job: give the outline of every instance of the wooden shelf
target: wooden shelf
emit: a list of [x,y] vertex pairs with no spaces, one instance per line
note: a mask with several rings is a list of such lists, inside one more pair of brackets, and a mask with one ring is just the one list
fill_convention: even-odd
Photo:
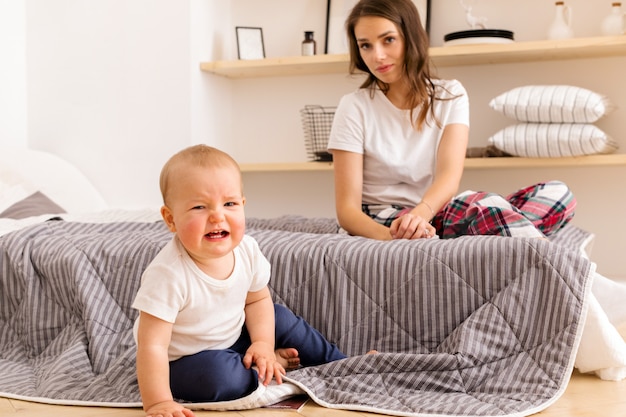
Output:
[[[563,40],[547,40],[524,42],[516,42],[508,44],[488,44],[462,45],[443,47],[434,47],[430,49],[431,57],[436,67],[495,64],[603,57],[626,55],[626,35],[614,36],[582,38]],[[258,77],[312,75],[338,73],[348,73],[349,59],[347,54],[337,55],[298,56],[255,60],[246,60],[203,62],[200,65],[201,70],[207,72],[230,78],[253,78]]]
[[[626,35],[616,36],[581,38],[562,40],[548,40],[502,44],[487,44],[463,45],[431,48],[430,53],[434,63],[438,67],[513,63],[620,56],[626,56]],[[299,56],[253,60],[202,62],[200,66],[202,71],[230,78],[253,78],[277,76],[291,76],[329,74],[348,74],[349,58],[347,54],[333,55]],[[613,154],[568,158],[479,158],[465,159],[465,169],[547,168],[605,166],[626,166],[626,154]],[[241,164],[242,172],[287,172],[332,171],[332,163],[322,162],[302,162],[300,163],[263,163]]]
[[276,58],[267,58],[259,60],[248,60],[226,61],[202,62],[200,65],[201,70],[234,79],[239,78],[250,78],[276,76],[313,75],[337,73],[343,73],[347,74],[349,65],[348,55],[317,55],[313,56],[300,56]]
[[437,67],[472,65],[497,64],[546,61],[555,60],[593,58],[626,55],[626,35],[617,36],[578,38],[563,40],[547,40],[524,42],[518,42],[507,44],[460,45],[447,47],[431,48],[431,55]]
[[626,166],[626,154],[607,154],[605,155],[592,155],[577,157],[547,158],[532,158],[510,157],[484,158],[470,158],[465,160],[465,169],[495,169],[518,168],[556,168],[579,167],[619,166]]
[[258,163],[240,164],[240,168],[242,172],[287,172],[310,171],[333,171],[333,166],[332,162],[295,162],[293,163]]
[[[473,170],[480,169],[548,168],[587,167],[610,166],[626,166],[626,154],[610,154],[608,155],[592,155],[579,157],[547,158],[527,158],[509,157],[487,158],[470,158],[465,160],[465,169]],[[333,167],[332,163],[328,162],[298,162],[294,163],[262,163],[240,164],[241,169],[243,173],[254,172],[296,172],[319,171],[332,171]]]

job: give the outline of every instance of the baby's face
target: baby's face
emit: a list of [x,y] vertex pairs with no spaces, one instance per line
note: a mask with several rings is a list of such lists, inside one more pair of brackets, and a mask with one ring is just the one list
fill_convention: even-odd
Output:
[[175,232],[183,245],[194,261],[201,265],[229,255],[242,240],[245,230],[245,216],[244,209],[245,199],[242,194],[241,178],[237,169],[231,166],[205,167],[186,166],[177,170],[168,199],[168,206],[163,208],[163,216],[171,231]]

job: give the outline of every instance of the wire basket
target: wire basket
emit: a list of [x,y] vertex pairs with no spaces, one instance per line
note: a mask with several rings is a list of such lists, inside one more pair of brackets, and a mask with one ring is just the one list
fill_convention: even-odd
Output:
[[332,154],[328,152],[327,147],[331,129],[336,107],[325,107],[318,105],[306,105],[300,112],[301,114],[305,141],[305,145],[309,158],[314,161],[332,161]]

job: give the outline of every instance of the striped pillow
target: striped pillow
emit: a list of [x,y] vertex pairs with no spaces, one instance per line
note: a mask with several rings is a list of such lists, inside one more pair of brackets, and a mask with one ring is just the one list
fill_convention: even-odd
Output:
[[567,124],[521,123],[504,128],[488,139],[489,143],[498,149],[514,156],[525,157],[565,157],[611,153],[618,149],[617,143],[598,128],[591,124]]
[[607,98],[590,90],[579,87],[566,85],[530,85],[515,88],[492,99],[489,104],[492,109],[518,121],[524,122],[547,123],[593,123],[613,109]]

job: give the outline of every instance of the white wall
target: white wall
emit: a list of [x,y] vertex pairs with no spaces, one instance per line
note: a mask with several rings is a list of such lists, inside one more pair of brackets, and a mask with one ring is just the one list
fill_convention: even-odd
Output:
[[[241,80],[234,81],[198,71],[200,61],[236,58],[235,26],[262,26],[267,57],[298,55],[304,30],[314,30],[319,50],[323,50],[326,0],[229,0],[0,0],[0,53],[12,57],[9,65],[3,65],[0,80],[0,140],[54,152],[77,165],[97,186],[112,206],[129,208],[160,205],[157,180],[162,163],[175,151],[192,143],[205,142],[225,149],[242,162],[303,161],[305,157],[299,111],[305,104],[336,105],[340,97],[358,86],[359,81],[342,74]],[[459,78],[469,90],[472,106],[471,146],[485,145],[488,136],[511,122],[487,108],[488,99],[510,87],[531,83],[573,83],[606,94],[620,107],[597,124],[625,146],[623,134],[626,129],[626,88],[621,69],[626,67],[626,57],[575,61],[441,68],[440,76]],[[613,221],[626,203],[620,190],[626,167],[604,168],[466,171],[463,188],[482,189],[505,193],[540,180],[556,178],[566,180],[580,199],[575,224],[598,234],[593,254],[600,271],[610,276],[626,276],[626,260],[621,255],[626,225]],[[245,173],[248,216],[272,217],[287,213],[326,216],[334,216],[332,173]],[[518,41],[543,39],[554,13],[554,2],[542,0],[477,0],[474,13],[488,17],[488,26],[513,30]],[[432,45],[440,45],[446,32],[466,29],[465,17],[457,0],[432,0]],[[568,0],[574,11],[574,30],[578,36],[598,36],[601,17],[609,13],[610,1]],[[10,99],[4,94],[15,86]]]
[[150,0],[52,0],[26,0],[27,27],[28,145],[33,148],[51,151],[76,164],[96,185],[111,205],[144,206],[158,201],[158,187],[155,180],[164,161],[173,152],[191,142],[190,15],[188,1]]
[[191,144],[206,143],[231,152],[232,141],[230,139],[232,135],[231,127],[233,118],[232,106],[232,85],[226,79],[219,77],[207,77],[199,69],[200,62],[220,59],[226,54],[231,43],[231,7],[229,3],[221,1],[190,0],[190,32],[191,58],[187,65],[191,82],[189,86],[191,97]]
[[25,5],[22,1],[8,0],[0,0],[0,53],[2,57],[0,68],[0,144],[10,144],[18,146],[25,146],[27,141],[26,82],[26,51],[25,30],[26,24]]
[[230,6],[227,2],[195,0],[88,0],[27,0],[28,48],[29,146],[54,152],[74,163],[92,180],[112,206],[129,208],[159,205],[158,176],[163,163],[175,152],[191,144],[203,142],[229,150],[231,133],[231,85],[221,78],[205,77],[199,70],[199,62],[215,59],[223,54],[225,44],[230,43],[225,29],[230,28]]

